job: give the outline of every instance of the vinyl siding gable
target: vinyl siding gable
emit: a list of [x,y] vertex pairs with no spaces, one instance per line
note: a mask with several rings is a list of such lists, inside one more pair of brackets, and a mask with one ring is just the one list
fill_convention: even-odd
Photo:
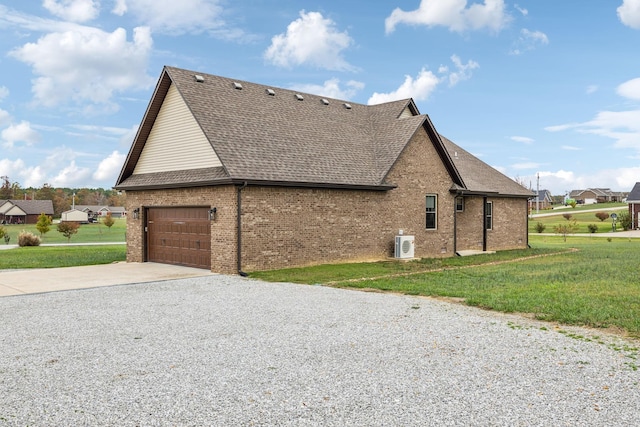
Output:
[[172,84],[165,98],[133,173],[137,174],[218,167],[222,165],[218,157],[175,86]]

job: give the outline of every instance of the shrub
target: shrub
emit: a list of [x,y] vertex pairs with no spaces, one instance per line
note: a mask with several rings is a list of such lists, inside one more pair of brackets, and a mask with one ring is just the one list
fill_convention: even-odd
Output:
[[578,227],[577,225],[577,221],[573,219],[573,221],[555,226],[554,229],[555,233],[560,234],[562,235],[565,242],[566,242],[566,238],[568,234],[571,234],[575,232]]
[[588,227],[589,232],[592,233],[592,234],[597,232],[598,230],[598,226],[594,224],[588,224],[587,229]]
[[76,222],[72,222],[62,221],[57,225],[57,231],[63,234],[63,236],[67,238],[69,242],[73,234],[77,234],[80,224]]
[[600,221],[604,221],[609,218],[609,214],[605,212],[599,212],[595,213],[595,215]]
[[543,223],[539,222],[538,222],[535,227],[537,233],[542,233],[546,228],[546,227]]
[[18,238],[18,244],[20,247],[31,246],[39,246],[41,242],[40,237],[37,236],[29,232],[27,232],[23,230],[23,231],[19,233]]
[[571,220],[572,216],[573,215],[569,213],[565,213],[562,215],[567,221]]
[[105,217],[102,222],[109,230],[114,225],[115,221],[112,217],[111,212],[107,212],[106,216]]
[[41,213],[38,218],[37,222],[36,227],[40,233],[41,237],[45,234],[50,231],[50,227],[52,224],[52,218],[48,216],[45,213]]
[[632,219],[628,211],[625,211],[619,214],[617,220],[625,231],[631,229],[632,227]]

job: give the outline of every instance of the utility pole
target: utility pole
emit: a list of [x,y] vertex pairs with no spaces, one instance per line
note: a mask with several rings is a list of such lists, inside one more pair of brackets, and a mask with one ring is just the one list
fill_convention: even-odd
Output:
[[539,189],[539,173],[537,173],[537,189],[536,206],[536,212],[538,215],[539,211],[539,198],[540,194]]

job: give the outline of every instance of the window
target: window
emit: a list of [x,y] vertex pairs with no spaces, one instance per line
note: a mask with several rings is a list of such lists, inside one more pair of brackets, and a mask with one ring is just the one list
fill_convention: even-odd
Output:
[[488,231],[492,229],[492,202],[486,202],[485,205],[485,227]]
[[426,195],[426,229],[437,229],[437,195]]
[[458,196],[457,198],[456,196],[456,211],[459,212],[463,212],[464,210],[464,199],[462,196]]

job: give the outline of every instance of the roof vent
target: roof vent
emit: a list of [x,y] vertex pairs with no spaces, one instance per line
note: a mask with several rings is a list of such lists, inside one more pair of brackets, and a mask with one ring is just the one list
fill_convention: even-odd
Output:
[[200,83],[204,82],[204,77],[201,75],[194,75],[194,78],[196,82]]
[[242,84],[238,83],[239,82],[234,82],[233,84],[234,88],[238,90],[242,90]]
[[272,89],[266,89],[266,93],[271,96],[275,96],[275,91]]
[[322,104],[327,105],[329,105],[329,101],[325,98],[322,98],[321,100]]
[[342,104],[344,105],[345,109],[350,109],[352,108],[350,104],[348,103],[347,103]]
[[298,101],[301,101],[305,98],[300,94],[295,94],[295,96]]

